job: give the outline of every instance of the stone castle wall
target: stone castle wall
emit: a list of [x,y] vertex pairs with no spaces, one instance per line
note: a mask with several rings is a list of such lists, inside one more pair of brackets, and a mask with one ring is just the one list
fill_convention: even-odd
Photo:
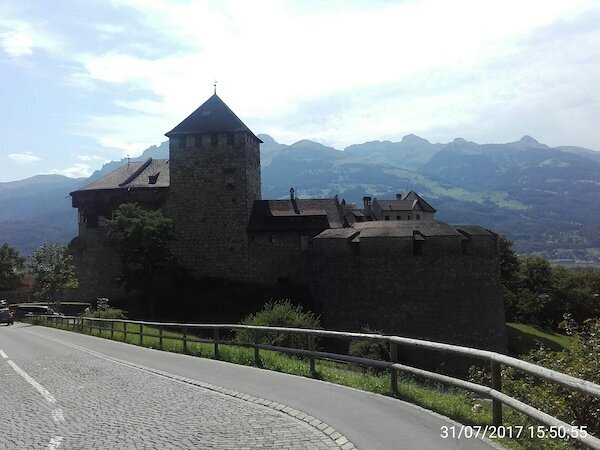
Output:
[[68,290],[65,294],[65,299],[76,301],[92,301],[103,296],[112,300],[124,298],[124,289],[118,284],[118,279],[121,275],[121,264],[113,241],[107,236],[105,228],[88,229],[85,234],[74,238],[69,244],[69,251],[72,255],[77,277],[79,281],[79,288]]
[[249,280],[258,283],[269,285],[280,283],[288,283],[292,285],[309,285],[311,269],[311,259],[307,248],[303,251],[301,240],[302,233],[294,231],[284,232],[256,232],[250,233],[249,251],[250,263]]
[[240,280],[247,279],[249,270],[247,226],[253,201],[261,198],[259,142],[252,136],[244,132],[218,133],[176,136],[170,138],[170,186],[165,215],[173,219],[175,239],[172,249],[180,264],[190,269],[195,276],[221,277]]
[[[502,352],[506,350],[504,306],[503,306],[499,259],[496,249],[495,237],[472,236],[466,246],[457,237],[440,237],[428,238],[421,255],[415,255],[413,237],[399,238],[389,237],[361,238],[356,244],[344,239],[316,239],[313,243],[313,275],[311,287],[314,298],[321,305],[324,328],[359,331],[364,326],[389,334],[450,343]],[[419,351],[400,349],[405,362],[435,361],[438,365],[443,358],[426,357]]]

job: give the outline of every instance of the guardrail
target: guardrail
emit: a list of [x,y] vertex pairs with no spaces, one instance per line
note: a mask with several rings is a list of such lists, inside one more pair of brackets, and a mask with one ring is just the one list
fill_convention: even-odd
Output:
[[[492,400],[493,425],[498,427],[502,425],[502,405],[505,405],[551,427],[563,430],[564,434],[582,443],[590,448],[600,450],[600,439],[586,433],[582,433],[580,428],[571,425],[503,393],[501,383],[501,370],[503,365],[585,394],[600,398],[600,385],[501,354],[484,350],[403,337],[374,334],[307,329],[253,326],[232,324],[191,324],[88,318],[69,316],[33,316],[32,320],[41,322],[45,325],[55,324],[81,331],[88,329],[91,335],[93,330],[108,331],[112,340],[116,333],[122,333],[125,341],[128,335],[139,335],[139,344],[143,345],[144,337],[159,338],[159,349],[163,350],[163,341],[167,339],[182,341],[184,353],[188,350],[188,342],[208,343],[214,345],[214,357],[219,359],[219,345],[230,345],[254,348],[255,365],[261,366],[259,350],[267,350],[307,357],[311,373],[315,375],[315,359],[344,362],[390,370],[391,389],[394,394],[398,394],[397,375],[399,371],[421,376],[434,381],[466,390]],[[447,352],[486,361],[490,364],[491,374],[491,386],[486,386],[398,363],[398,345],[416,347],[434,351]],[[390,362],[374,360],[346,355],[317,351],[314,340],[318,338],[369,339],[389,344]],[[260,344],[260,338],[263,333],[273,332],[303,335],[307,338],[308,350],[302,349]],[[244,330],[253,332],[254,342],[239,342],[222,339],[221,330]],[[197,330],[212,331],[212,339],[200,338],[189,333]],[[165,335],[164,330],[180,330],[181,336]],[[143,332],[145,327],[155,327],[159,333]],[[122,329],[116,329],[115,324],[122,324]],[[137,325],[137,330],[128,327],[128,325]]]

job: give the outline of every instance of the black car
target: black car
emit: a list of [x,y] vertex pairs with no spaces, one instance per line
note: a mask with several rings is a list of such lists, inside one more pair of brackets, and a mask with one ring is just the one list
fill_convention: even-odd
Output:
[[12,325],[13,323],[13,315],[9,308],[0,308],[0,323],[5,323],[8,325]]

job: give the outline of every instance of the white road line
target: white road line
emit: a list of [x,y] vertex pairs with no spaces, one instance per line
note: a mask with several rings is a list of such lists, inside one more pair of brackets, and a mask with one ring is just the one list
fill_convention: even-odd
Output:
[[0,354],[4,359],[8,359],[8,356],[1,350],[0,349]]
[[62,442],[63,438],[62,436],[54,436],[50,441],[50,442],[47,447],[48,450],[55,450],[59,447]]
[[63,413],[61,409],[56,409],[52,411],[52,415],[53,419],[57,422],[63,422],[65,419]]
[[50,403],[55,403],[56,399],[41,385],[37,382],[30,376],[12,361],[8,360],[8,364],[20,375],[30,384]]

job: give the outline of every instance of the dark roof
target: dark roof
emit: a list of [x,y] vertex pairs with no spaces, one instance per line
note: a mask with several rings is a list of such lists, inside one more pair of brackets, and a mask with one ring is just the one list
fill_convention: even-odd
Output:
[[436,212],[436,209],[426,202],[422,197],[418,195],[415,191],[412,190],[405,194],[402,199],[405,200],[416,200],[419,202],[421,207],[423,211],[428,212]]
[[168,187],[170,183],[170,179],[169,160],[148,158],[148,160],[132,162],[113,171],[101,178],[73,192],[133,188],[157,188]]
[[285,200],[255,200],[253,206],[248,226],[248,231],[311,231],[332,228],[342,228],[344,225],[340,216],[340,206],[336,199],[289,199]]
[[205,102],[172,130],[165,134],[168,137],[182,134],[199,133],[227,132],[244,131],[248,133],[255,138],[258,142],[263,142],[258,138],[252,132],[222,100],[215,94]]
[[418,200],[383,200],[375,199],[374,202],[377,202],[383,211],[413,211],[418,204]]
[[411,190],[399,199],[389,200],[374,199],[373,203],[377,202],[383,211],[411,211],[419,209],[425,212],[436,212],[436,210],[421,197],[415,191]]
[[496,236],[496,233],[489,230],[478,225],[455,225],[454,227],[460,232],[468,236]]
[[452,226],[444,222],[434,220],[428,221],[420,220],[408,221],[381,221],[359,222],[352,224],[353,228],[360,231],[360,237],[382,237],[386,236],[401,237],[411,237],[416,233],[426,237],[441,237],[445,236],[458,237],[464,236]]

